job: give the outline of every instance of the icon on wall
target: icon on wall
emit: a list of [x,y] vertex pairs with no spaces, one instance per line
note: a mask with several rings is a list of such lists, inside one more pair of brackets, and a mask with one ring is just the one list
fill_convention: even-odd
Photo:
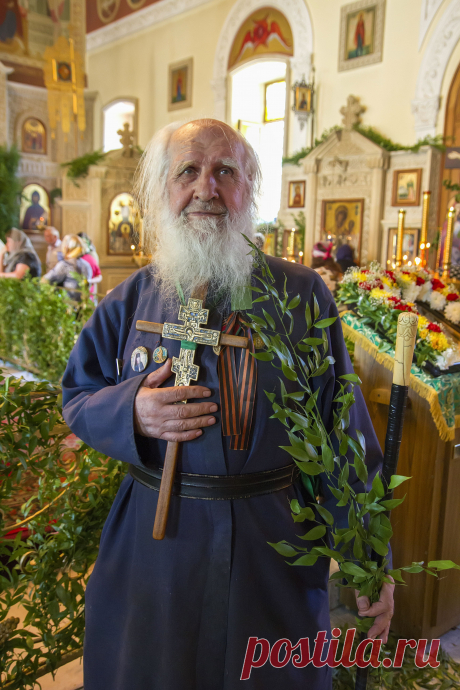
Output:
[[22,127],[22,152],[27,153],[46,154],[46,128],[40,120],[31,117],[25,120]]
[[335,252],[342,244],[349,244],[354,250],[356,260],[359,264],[360,260],[364,199],[346,199],[344,200],[323,200],[322,212],[321,239],[327,241],[332,241]]
[[339,62],[339,71],[351,69],[382,61],[383,51],[383,41],[385,0],[358,0],[360,1],[341,7],[340,41]]
[[130,193],[125,192],[117,195],[110,204],[110,212],[108,240],[108,254],[113,255],[132,255],[139,243],[138,231],[140,223],[140,217],[138,209],[133,197]]
[[420,205],[420,196],[422,169],[413,169],[411,170],[398,170],[394,171],[393,184],[393,191],[392,206],[416,206]]
[[39,230],[49,223],[50,211],[48,193],[44,188],[37,184],[27,184],[22,191],[22,197],[20,207],[20,225],[22,229],[29,230]]
[[305,205],[305,194],[306,182],[303,180],[299,181],[289,181],[289,189],[288,208],[303,208]]
[[191,107],[192,103],[192,91],[193,69],[193,58],[188,59],[169,65],[169,84],[168,107],[168,111]]

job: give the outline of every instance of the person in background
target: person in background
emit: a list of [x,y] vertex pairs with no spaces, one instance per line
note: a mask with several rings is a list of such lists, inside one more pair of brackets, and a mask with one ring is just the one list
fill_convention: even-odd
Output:
[[42,282],[48,282],[67,289],[70,298],[76,301],[80,301],[80,293],[78,290],[78,281],[74,274],[78,274],[90,282],[92,278],[92,268],[90,264],[82,258],[85,250],[82,240],[76,235],[65,235],[62,241],[61,247],[64,258],[56,264],[56,266],[45,274],[42,279]]
[[313,268],[323,279],[330,291],[334,293],[336,289],[338,281],[342,272],[340,266],[336,263],[332,257],[332,243],[318,242],[313,247],[311,268]]
[[99,257],[95,247],[92,241],[88,235],[84,232],[79,232],[78,237],[83,241],[87,248],[87,251],[84,253],[91,254],[99,266],[100,260],[99,262]]
[[79,235],[81,241],[85,252],[82,256],[82,259],[86,261],[91,266],[92,272],[92,277],[90,281],[90,291],[91,297],[93,302],[97,305],[97,285],[95,284],[102,282],[102,275],[99,266],[98,262],[90,251],[88,247],[88,242],[83,238]]
[[55,267],[58,262],[63,259],[63,256],[61,247],[62,243],[60,239],[60,235],[58,230],[51,226],[46,226],[44,233],[44,239],[48,245],[46,257],[46,270],[49,271]]
[[0,252],[1,260],[1,267],[0,278],[9,278],[22,279],[28,274],[33,278],[41,276],[41,262],[30,240],[24,232],[13,227],[7,234],[6,247],[6,251]]
[[354,261],[354,250],[351,246],[347,244],[343,244],[337,249],[336,258],[336,262],[340,267],[344,274],[350,267],[359,265]]

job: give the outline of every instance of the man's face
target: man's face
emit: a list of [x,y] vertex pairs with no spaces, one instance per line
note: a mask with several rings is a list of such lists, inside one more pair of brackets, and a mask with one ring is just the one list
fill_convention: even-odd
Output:
[[201,219],[207,218],[224,220],[228,216],[233,217],[244,209],[247,203],[248,188],[245,173],[245,153],[244,148],[230,127],[223,125],[207,125],[191,123],[182,127],[173,134],[169,147],[170,165],[167,182],[170,209],[173,215],[178,217],[183,213],[190,224],[198,226]]
[[56,238],[52,232],[48,229],[45,229],[44,234],[44,238],[48,245],[54,245]]
[[40,199],[38,192],[34,192],[31,197],[33,205],[34,204],[38,204]]

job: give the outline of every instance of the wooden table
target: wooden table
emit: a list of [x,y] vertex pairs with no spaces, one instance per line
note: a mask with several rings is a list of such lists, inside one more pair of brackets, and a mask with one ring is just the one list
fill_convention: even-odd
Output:
[[[460,429],[456,430],[455,441],[442,441],[433,419],[428,402],[411,389],[409,393],[409,404],[407,409],[398,469],[398,474],[414,477],[396,490],[395,497],[400,498],[407,492],[406,501],[391,514],[394,533],[392,543],[394,567],[409,565],[414,561],[450,559],[460,565]],[[423,573],[404,576],[409,587],[396,586],[395,611],[392,628],[399,636],[414,638],[436,638],[460,623],[460,571],[445,571],[438,580]],[[356,343],[354,361],[355,370],[363,381],[362,391],[380,444],[383,448],[387,424],[389,396],[393,374]]]

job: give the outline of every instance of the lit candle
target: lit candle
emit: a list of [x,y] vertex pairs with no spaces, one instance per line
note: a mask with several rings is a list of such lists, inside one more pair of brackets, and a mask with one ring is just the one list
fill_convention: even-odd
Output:
[[402,264],[403,240],[404,235],[404,231],[405,215],[406,211],[400,208],[398,216],[398,229],[397,233],[396,254],[396,267],[400,268]]
[[443,267],[442,280],[448,280],[449,278],[451,262],[452,242],[453,238],[453,230],[455,215],[455,208],[451,207],[448,212],[447,219],[447,232],[444,246],[443,259]]
[[430,190],[423,193],[422,223],[420,243],[420,253],[421,263],[422,267],[425,267],[427,262],[426,259],[427,235],[428,235],[428,223],[430,203],[430,198],[431,194]]

